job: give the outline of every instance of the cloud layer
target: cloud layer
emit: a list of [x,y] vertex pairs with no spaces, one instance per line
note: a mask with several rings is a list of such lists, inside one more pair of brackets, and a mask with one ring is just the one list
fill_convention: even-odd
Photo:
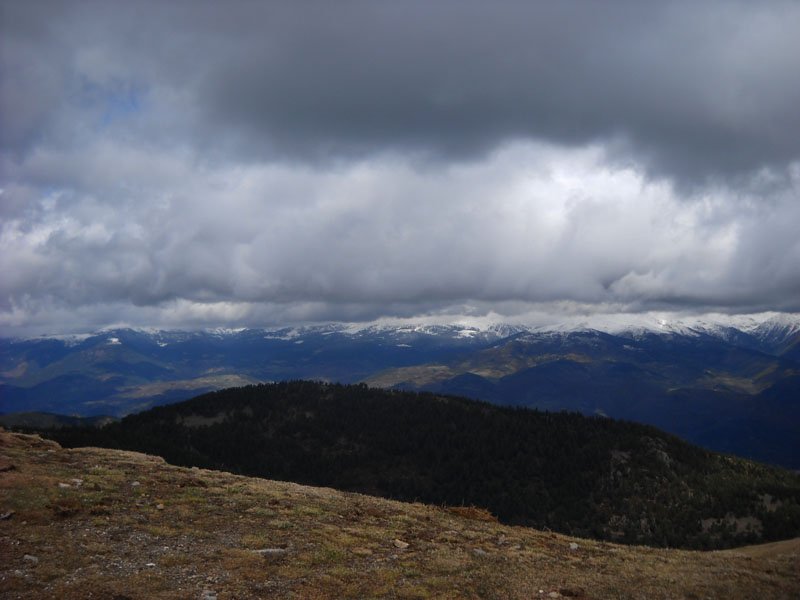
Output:
[[352,320],[468,311],[506,314],[559,303],[630,310],[800,311],[800,41],[800,9],[796,3],[505,3],[261,3],[11,3],[2,4],[0,204],[0,328],[13,333],[100,327],[116,323],[165,326],[259,325],[308,320]]

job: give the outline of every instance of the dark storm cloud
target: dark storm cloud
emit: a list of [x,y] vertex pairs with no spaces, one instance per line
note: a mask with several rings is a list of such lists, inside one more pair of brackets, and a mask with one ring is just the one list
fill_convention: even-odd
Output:
[[800,4],[787,2],[128,2],[10,1],[0,4],[0,326],[26,332],[73,322],[89,327],[112,323],[177,325],[263,323],[501,310],[516,313],[566,302],[631,310],[800,310],[800,243],[794,229],[800,218]]
[[[105,3],[72,5],[31,3],[6,9],[11,21],[22,21],[18,35],[34,43],[36,57],[98,47],[107,61],[125,65],[116,76],[134,75],[152,88],[183,91],[172,100],[192,112],[191,129],[207,146],[274,157],[317,158],[391,150],[422,152],[443,158],[477,156],[505,140],[532,137],[572,145],[613,138],[623,160],[634,160],[660,175],[700,178],[787,164],[800,156],[800,41],[800,6],[792,2],[536,2],[433,2],[205,3]],[[43,63],[37,67],[35,99],[43,105],[19,112],[44,112],[63,73],[51,73]]]
[[209,58],[215,65],[202,85],[205,111],[213,122],[235,127],[250,149],[264,147],[300,155],[396,149],[426,151],[446,157],[479,154],[507,139],[532,136],[570,145],[615,138],[624,157],[633,157],[657,174],[699,178],[786,164],[800,156],[800,46],[796,34],[800,13],[797,4],[631,2],[474,3],[435,2],[431,3],[330,3],[307,10],[279,9],[265,12],[243,44],[219,44],[220,54]]

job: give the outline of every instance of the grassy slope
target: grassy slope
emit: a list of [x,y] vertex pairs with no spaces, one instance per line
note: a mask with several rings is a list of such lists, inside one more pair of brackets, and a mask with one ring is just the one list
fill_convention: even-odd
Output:
[[92,448],[65,449],[37,437],[0,431],[0,516],[15,511],[0,523],[0,596],[11,598],[70,598],[197,599],[212,591],[220,598],[533,598],[557,595],[582,598],[797,598],[800,593],[797,543],[763,548],[759,551],[692,552],[624,546],[497,524],[484,512],[403,503],[326,489],[171,466],[154,457],[134,453]]

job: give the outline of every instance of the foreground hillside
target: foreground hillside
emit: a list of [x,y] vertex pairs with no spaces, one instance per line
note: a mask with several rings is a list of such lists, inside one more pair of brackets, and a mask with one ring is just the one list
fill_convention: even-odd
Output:
[[65,429],[47,434],[66,446],[104,446],[156,454],[175,464],[219,469],[254,476],[327,486],[402,500],[485,507],[505,523],[538,527],[584,537],[670,547],[708,549],[778,540],[800,535],[800,478],[795,473],[703,450],[649,426],[565,413],[548,413],[499,406],[455,397],[299,381],[224,390],[131,416],[102,428]]
[[39,437],[0,431],[0,596],[7,598],[215,600],[269,598],[641,598],[796,598],[800,593],[799,540],[733,551],[695,552],[624,546],[497,524],[485,511],[410,504],[325,489],[168,465],[158,458],[129,452],[92,448],[64,449]]

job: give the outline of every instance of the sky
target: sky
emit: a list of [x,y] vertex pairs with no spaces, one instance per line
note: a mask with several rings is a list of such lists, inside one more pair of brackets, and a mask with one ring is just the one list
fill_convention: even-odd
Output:
[[522,315],[666,312],[739,314],[800,309],[800,3],[779,1],[537,2],[427,1],[275,2],[3,0],[0,14],[0,334],[19,335],[89,331],[118,325],[172,329],[276,326],[301,323],[463,315],[517,319]]

